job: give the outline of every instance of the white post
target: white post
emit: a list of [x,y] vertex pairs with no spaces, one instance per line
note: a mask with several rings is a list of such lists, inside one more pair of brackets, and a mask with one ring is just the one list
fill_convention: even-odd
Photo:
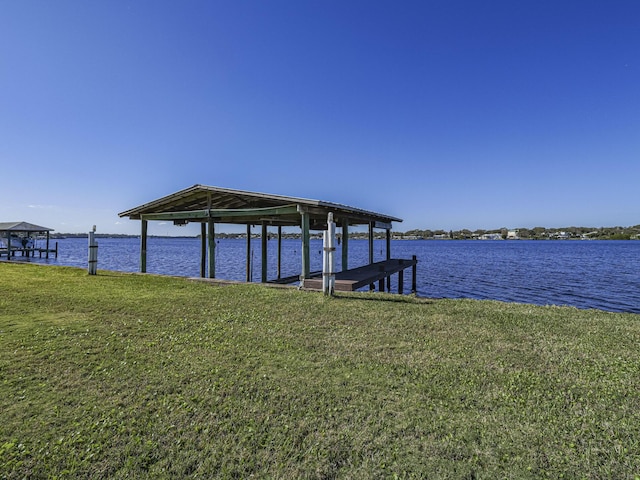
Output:
[[328,213],[328,228],[323,234],[323,293],[326,295],[333,295],[335,284],[334,259],[335,245],[335,224],[333,221],[333,213]]
[[94,225],[92,230],[89,234],[89,246],[88,259],[88,271],[89,275],[96,275],[97,271],[98,253],[98,245],[95,239],[96,226]]
[[328,217],[328,226],[329,248],[329,290],[331,295],[333,295],[335,287],[335,270],[334,266],[335,252],[336,249],[335,244],[335,228],[336,226],[333,218],[333,214],[329,212]]
[[329,295],[329,268],[328,264],[329,260],[328,251],[329,247],[328,246],[329,241],[328,238],[328,231],[323,231],[323,251],[322,284],[323,295]]

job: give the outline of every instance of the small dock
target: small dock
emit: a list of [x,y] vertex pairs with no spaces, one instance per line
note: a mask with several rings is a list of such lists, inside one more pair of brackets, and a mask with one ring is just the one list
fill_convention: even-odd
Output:
[[58,256],[58,245],[56,241],[55,248],[23,247],[11,248],[10,256],[7,248],[0,248],[0,257],[5,256],[9,259],[12,257],[16,257],[18,253],[19,255],[25,257],[30,257],[35,258],[37,253],[40,259],[44,253],[45,254],[45,258],[49,258],[49,254],[54,254],[56,259]]
[[[412,274],[411,293],[416,293],[416,277],[417,259],[414,255],[412,259],[390,259],[336,273],[335,276],[335,291],[354,291],[369,285],[372,290],[374,289],[377,282],[380,293],[384,291],[386,282],[386,291],[390,291],[390,279],[392,275],[398,273],[398,294],[404,294],[404,269],[412,268]],[[303,279],[303,288],[314,290],[322,290],[322,278],[315,277]]]
[[[56,259],[58,255],[58,245],[56,241],[55,248],[50,248],[50,233],[52,229],[26,222],[0,222],[0,257],[5,256],[9,260],[19,254],[23,257],[34,257],[37,253],[41,259],[43,254],[48,258],[50,254],[54,254]],[[45,244],[43,247],[39,240],[44,240]],[[44,235],[44,239],[38,238]]]

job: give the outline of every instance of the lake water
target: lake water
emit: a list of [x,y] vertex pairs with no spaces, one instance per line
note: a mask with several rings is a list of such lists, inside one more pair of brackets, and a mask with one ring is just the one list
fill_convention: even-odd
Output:
[[[418,257],[418,294],[425,297],[490,299],[544,305],[568,305],[580,308],[595,308],[610,311],[640,313],[640,241],[392,241],[392,257],[398,258]],[[195,238],[148,238],[147,272],[183,276],[200,276],[200,240]],[[134,238],[99,238],[99,269],[134,272],[139,270],[139,240]],[[245,281],[246,240],[219,239],[216,250],[216,277],[224,279]],[[57,260],[34,259],[30,261],[87,268],[87,238],[59,239],[59,256]],[[300,269],[300,241],[284,239],[283,243],[282,276],[297,275]],[[368,242],[364,240],[349,240],[349,268],[368,263]],[[259,238],[252,240],[253,278],[259,280],[261,276],[261,248]],[[321,240],[311,240],[311,270],[321,270],[322,250]],[[276,276],[276,239],[269,242],[268,268],[270,280]],[[384,260],[386,242],[377,239],[374,243],[375,261]],[[405,292],[409,289],[410,275],[405,275]],[[392,277],[392,290],[396,289],[397,274]],[[341,257],[338,253],[336,265],[339,270]]]

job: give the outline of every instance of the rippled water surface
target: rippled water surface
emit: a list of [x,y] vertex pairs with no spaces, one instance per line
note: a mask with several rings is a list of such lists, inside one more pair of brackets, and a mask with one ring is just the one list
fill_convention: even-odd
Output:
[[[415,254],[418,259],[418,294],[428,297],[491,299],[513,302],[565,305],[614,311],[640,313],[640,241],[392,241],[392,257],[408,258]],[[147,272],[184,276],[200,276],[200,240],[193,238],[149,238]],[[134,238],[100,238],[99,243],[99,269],[135,272],[139,270],[139,240]],[[216,277],[244,281],[245,275],[246,241],[221,239],[216,244]],[[87,268],[87,239],[60,239],[58,260],[31,260]],[[300,270],[300,240],[283,240],[282,276],[297,275]],[[368,259],[368,242],[364,240],[350,240],[349,268],[366,264]],[[260,280],[260,239],[252,241],[253,279]],[[311,240],[311,270],[321,270],[321,241]],[[276,277],[276,241],[272,239],[269,243],[268,267],[270,279]],[[376,261],[384,259],[385,242],[376,239],[374,253]],[[336,266],[340,268],[340,254]]]
[[421,261],[419,276],[420,293],[435,297],[492,299],[524,303],[570,305],[582,308],[596,308],[605,310],[640,313],[640,242],[630,241],[444,241],[440,242],[422,242],[418,256]]

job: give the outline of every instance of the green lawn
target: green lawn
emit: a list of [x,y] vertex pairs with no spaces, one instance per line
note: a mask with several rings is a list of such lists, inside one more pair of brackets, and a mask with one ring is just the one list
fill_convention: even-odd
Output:
[[0,263],[0,478],[441,478],[640,478],[640,315],[480,301],[432,300],[365,293],[326,298],[320,294],[250,285],[213,286],[183,279],[99,271],[97,277],[72,268]]

